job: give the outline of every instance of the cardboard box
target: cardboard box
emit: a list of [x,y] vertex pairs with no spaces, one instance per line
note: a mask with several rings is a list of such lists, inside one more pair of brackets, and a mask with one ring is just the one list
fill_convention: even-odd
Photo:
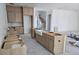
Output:
[[17,26],[16,29],[17,33],[23,33],[23,27],[21,26]]
[[[20,27],[22,26],[12,27],[14,26],[10,27],[9,26],[9,30],[8,33],[12,35],[15,34],[19,34],[19,32],[18,32],[21,28]],[[18,27],[18,31],[17,29]]]
[[6,39],[5,38],[4,42],[8,42],[19,41],[23,41],[21,37],[18,35],[8,35]]
[[3,42],[5,42],[4,47],[5,48],[11,48],[11,45],[17,44],[15,45],[20,44],[22,45],[23,43],[22,39],[20,39],[22,38],[16,35],[8,35],[5,41]]
[[0,49],[0,55],[26,55],[27,53],[27,49],[26,45],[23,45],[23,46],[15,48],[5,49]]
[[15,48],[23,46],[24,43],[21,41],[12,41],[10,42],[5,42],[4,46],[4,50],[5,49]]
[[19,40],[19,37],[16,35],[8,35],[6,39],[5,41],[4,39],[5,42],[10,41],[15,41]]
[[8,33],[12,35],[14,34],[18,34],[18,32],[13,30],[10,30]]

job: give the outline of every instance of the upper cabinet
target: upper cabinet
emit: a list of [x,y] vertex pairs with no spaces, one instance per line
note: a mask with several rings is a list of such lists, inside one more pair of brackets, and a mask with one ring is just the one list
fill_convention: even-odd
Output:
[[33,8],[28,7],[24,7],[14,6],[7,5],[7,12],[8,22],[11,23],[22,23],[23,16],[26,16],[24,15],[29,16],[33,16]]
[[33,14],[33,8],[27,7],[23,7],[23,15],[32,16]]
[[22,22],[22,11],[21,7],[11,6],[7,5],[7,12],[8,18],[8,22],[14,23],[15,22]]

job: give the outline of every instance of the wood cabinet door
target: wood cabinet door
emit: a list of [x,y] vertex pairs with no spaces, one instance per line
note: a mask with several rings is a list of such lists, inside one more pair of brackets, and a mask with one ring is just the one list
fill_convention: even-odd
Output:
[[44,47],[44,37],[42,35],[41,43]]
[[16,14],[16,22],[22,22],[22,11],[21,7],[17,7],[15,8],[16,12],[15,10]]
[[34,15],[33,14],[33,8],[23,7],[23,15],[30,16]]
[[54,49],[54,37],[49,37],[49,48],[48,48],[52,53]]
[[36,38],[37,42],[39,38],[38,35],[39,34],[36,34]]
[[57,54],[62,54],[63,53],[64,43],[64,36],[55,36],[54,45],[54,53]]
[[8,22],[10,22],[11,23],[16,21],[15,7],[13,6],[7,6],[7,12]]
[[48,36],[46,35],[45,34],[44,41],[44,45],[47,49],[48,48],[49,40]]
[[21,7],[11,6],[7,5],[7,12],[8,22],[12,23],[21,22],[22,22],[22,11]]
[[41,42],[41,36],[37,34],[36,35],[36,40],[39,42]]
[[40,35],[39,36],[38,42],[39,41],[41,44],[41,39],[42,39]]
[[42,44],[45,48],[45,35],[46,34],[42,33],[43,38],[42,40]]
[[35,29],[33,27],[31,30],[31,34],[32,38],[35,38]]

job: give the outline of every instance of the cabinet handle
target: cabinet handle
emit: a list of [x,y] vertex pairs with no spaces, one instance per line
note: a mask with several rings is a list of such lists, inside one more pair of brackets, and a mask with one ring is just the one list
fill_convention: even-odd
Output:
[[61,42],[59,39],[58,42]]

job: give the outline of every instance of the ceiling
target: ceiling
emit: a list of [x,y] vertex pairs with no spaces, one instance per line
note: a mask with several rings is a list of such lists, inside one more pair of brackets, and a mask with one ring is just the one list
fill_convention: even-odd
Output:
[[79,11],[79,3],[14,3],[14,5],[18,6],[31,7],[43,8],[50,9],[61,9],[74,10]]

